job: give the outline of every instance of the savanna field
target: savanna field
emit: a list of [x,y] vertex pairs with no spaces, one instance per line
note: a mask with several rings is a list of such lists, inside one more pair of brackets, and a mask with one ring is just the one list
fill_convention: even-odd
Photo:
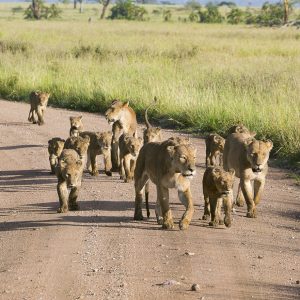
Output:
[[[13,14],[11,10],[16,4],[1,4],[0,9],[0,94],[2,98],[16,100],[28,100],[29,93],[35,89],[51,92],[50,105],[94,112],[103,112],[112,99],[130,100],[131,105],[140,115],[156,95],[159,103],[156,109],[151,111],[151,117],[158,119],[174,119],[181,127],[203,132],[215,131],[223,134],[233,123],[241,122],[257,132],[259,138],[271,138],[275,145],[274,155],[280,158],[299,160],[300,138],[300,31],[295,28],[262,28],[243,25],[213,24],[201,24],[178,21],[178,16],[174,13],[174,20],[164,22],[156,16],[146,21],[125,21],[99,20],[99,5],[87,5],[83,14],[73,10],[71,5],[65,6],[61,5],[63,12],[61,19],[46,21],[34,21],[24,20],[22,11]],[[150,18],[153,6],[148,7]],[[20,6],[27,7],[28,3]]]

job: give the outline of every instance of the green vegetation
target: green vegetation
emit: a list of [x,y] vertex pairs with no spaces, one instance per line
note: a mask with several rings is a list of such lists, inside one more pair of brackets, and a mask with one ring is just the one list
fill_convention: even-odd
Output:
[[144,15],[147,14],[146,8],[133,4],[131,0],[118,0],[115,5],[111,8],[111,14],[109,18],[112,19],[116,19],[137,20],[142,20],[144,19]]
[[[34,89],[38,89],[51,92],[50,105],[97,112],[103,112],[112,99],[129,100],[134,109],[141,115],[146,107],[156,95],[159,101],[157,109],[151,112],[154,118],[172,118],[184,127],[203,132],[214,131],[224,133],[232,123],[241,122],[258,132],[259,138],[271,138],[275,145],[274,154],[281,158],[300,159],[300,133],[299,129],[300,111],[300,50],[299,46],[300,34],[295,28],[282,28],[278,29],[249,27],[245,25],[207,24],[186,23],[173,21],[175,10],[170,22],[163,22],[162,13],[158,15],[159,19],[148,22],[117,20],[87,21],[90,12],[86,6],[84,20],[68,21],[62,13],[62,20],[34,22],[16,18],[11,21],[0,19],[0,96],[7,99],[27,101],[29,93]],[[96,13],[99,18],[100,4]],[[152,12],[155,6],[151,6],[148,11]],[[12,18],[11,5],[8,10]]]

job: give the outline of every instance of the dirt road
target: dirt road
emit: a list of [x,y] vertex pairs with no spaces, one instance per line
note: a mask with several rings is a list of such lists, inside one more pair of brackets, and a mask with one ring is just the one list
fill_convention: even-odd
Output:
[[[27,123],[29,104],[0,101],[0,294],[0,299],[63,299],[206,299],[300,299],[300,260],[299,207],[300,189],[286,175],[285,171],[271,168],[262,202],[259,206],[257,219],[245,218],[245,208],[238,208],[234,218],[233,226],[229,229],[222,226],[218,229],[208,228],[208,222],[199,219],[203,213],[203,200],[201,184],[204,167],[204,143],[202,139],[192,139],[198,150],[198,174],[191,184],[196,210],[191,226],[187,231],[179,231],[178,226],[172,231],[162,231],[154,218],[154,201],[156,194],[152,185],[150,195],[152,208],[150,220],[138,222],[133,221],[134,194],[133,183],[122,183],[116,173],[111,179],[102,172],[96,179],[85,173],[79,200],[81,211],[57,214],[58,200],[56,190],[56,176],[50,175],[47,151],[47,141],[54,136],[67,137],[69,129],[69,116],[80,113],[66,110],[49,108],[46,112],[46,124],[41,127]],[[109,130],[109,126],[102,115],[82,113],[86,130]],[[171,191],[171,203],[177,225],[184,208],[177,198],[176,191]],[[196,292],[190,290],[193,283],[199,284],[201,290]],[[174,280],[177,284],[159,285],[168,280]],[[177,133],[164,130],[164,138]]]

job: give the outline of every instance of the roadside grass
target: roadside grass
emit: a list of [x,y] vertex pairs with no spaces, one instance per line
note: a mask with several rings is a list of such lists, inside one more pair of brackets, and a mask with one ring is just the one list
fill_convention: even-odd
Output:
[[21,20],[8,21],[0,19],[0,96],[7,99],[27,101],[29,93],[35,89],[43,90],[51,92],[50,105],[94,112],[103,112],[112,99],[128,100],[140,116],[155,95],[159,101],[157,108],[151,111],[151,117],[156,119],[171,118],[184,127],[200,132],[214,131],[223,134],[233,123],[242,122],[258,133],[258,138],[271,138],[275,145],[273,154],[280,158],[296,161],[300,161],[300,49],[299,45],[300,34],[295,28],[283,28],[279,29],[224,25],[207,25],[184,23],[106,21],[96,22],[59,20],[38,22]]

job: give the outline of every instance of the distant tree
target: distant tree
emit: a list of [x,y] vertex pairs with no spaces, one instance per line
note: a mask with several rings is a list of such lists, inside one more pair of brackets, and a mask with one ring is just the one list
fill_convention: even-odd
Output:
[[189,18],[188,16],[190,22],[198,22],[199,20],[199,12],[197,11],[192,11],[189,16]]
[[59,17],[62,11],[54,4],[50,5],[50,7],[46,6],[42,0],[32,0],[32,4],[25,10],[25,18],[28,19],[34,19],[39,20],[43,18],[46,19],[55,18]]
[[76,9],[77,9],[77,0],[74,0],[73,4],[73,8]]
[[170,21],[172,16],[171,10],[168,9],[164,9],[166,10],[163,10],[163,20],[166,22]]
[[283,0],[284,2],[284,23],[285,25],[288,21],[289,9],[289,1],[287,0]]
[[138,20],[142,20],[144,19],[144,15],[148,13],[147,12],[144,7],[136,6],[138,5],[133,4],[131,0],[117,0],[116,5],[112,7],[110,19],[117,19]]
[[99,0],[100,4],[102,4],[102,11],[100,15],[100,19],[103,19],[105,15],[106,10],[110,3],[110,0]]
[[221,23],[223,20],[223,18],[219,11],[217,6],[214,4],[210,2],[206,4],[206,11],[199,11],[200,23]]
[[220,6],[221,8],[221,6],[236,7],[236,3],[235,2],[227,1],[223,1],[219,3],[218,2],[218,6]]
[[185,4],[185,8],[192,10],[197,10],[201,9],[201,4],[196,0],[188,0]]

